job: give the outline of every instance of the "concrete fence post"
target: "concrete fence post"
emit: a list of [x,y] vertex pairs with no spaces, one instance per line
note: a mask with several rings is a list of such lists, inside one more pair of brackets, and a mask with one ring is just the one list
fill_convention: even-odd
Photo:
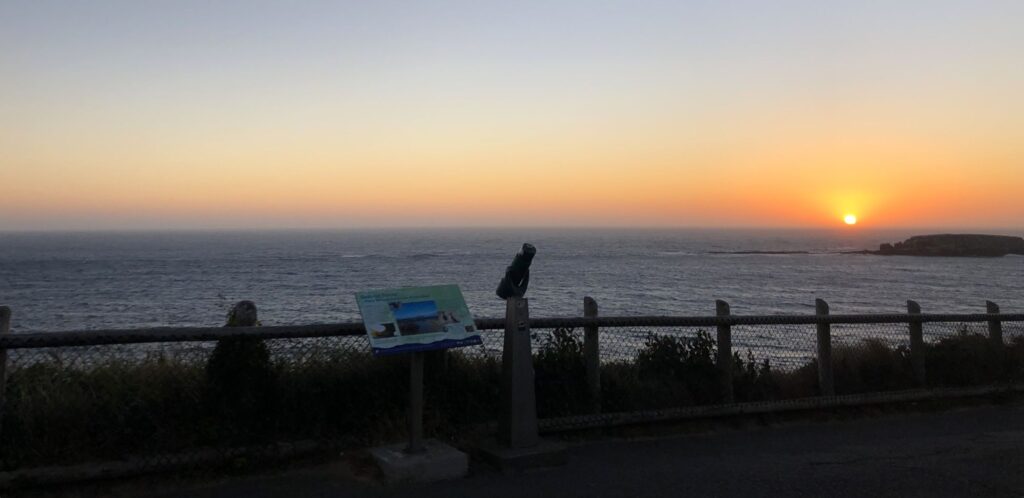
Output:
[[[1002,322],[997,318],[988,320],[988,325],[989,337],[993,345],[997,350],[1002,349],[1004,345],[1003,340]],[[991,301],[986,301],[986,310],[989,315],[997,315],[1000,313],[1000,309],[999,305]]]
[[540,442],[536,406],[535,379],[532,357],[529,317],[528,299],[520,297],[509,297],[506,303],[506,316],[502,370],[502,391],[500,403],[501,411],[498,421],[498,441],[510,448],[526,448],[535,446]]
[[[721,324],[717,326],[717,352],[716,365],[720,373],[721,390],[723,397],[723,402],[728,403],[734,402],[733,381],[733,367],[731,331],[731,325],[725,324]],[[719,317],[726,317],[730,315],[730,306],[725,300],[716,300],[716,315]]]
[[[599,330],[597,325],[584,327],[584,340],[583,351],[586,370],[587,383],[591,402],[591,413],[601,413],[601,388]],[[596,300],[588,296],[584,300],[584,318],[598,318],[598,306]]]
[[[268,348],[262,339],[250,336],[224,337],[219,340],[207,360],[205,370],[210,399],[218,417],[232,421],[231,428],[242,434],[259,432],[275,402],[275,372]],[[255,302],[244,300],[236,303],[228,312],[225,328],[259,326],[258,311]]]
[[[0,422],[2,422],[4,411],[5,413],[6,391],[7,367],[7,352],[6,348],[0,348]],[[6,306],[0,306],[0,337],[6,336],[10,332],[11,322],[11,309]],[[0,426],[1,431],[3,426]]]
[[[817,352],[819,385],[820,391],[822,396],[835,396],[834,384],[833,369],[831,355],[831,324],[824,322],[817,322]],[[821,299],[815,299],[816,314],[820,317],[829,315],[829,306],[827,302]]]
[[912,316],[909,324],[910,358],[915,381],[918,386],[925,386],[927,382],[926,375],[925,350],[923,338],[923,323],[918,319],[913,319],[921,314],[921,307],[916,301],[908,300],[907,305],[908,314]]

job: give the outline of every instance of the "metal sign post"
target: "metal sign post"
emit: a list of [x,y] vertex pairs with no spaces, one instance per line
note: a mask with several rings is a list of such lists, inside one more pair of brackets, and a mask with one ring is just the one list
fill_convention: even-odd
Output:
[[370,452],[387,479],[397,481],[430,481],[464,476],[468,470],[468,455],[434,439],[424,439],[424,374],[425,352],[482,344],[475,322],[467,307],[460,289],[455,284],[359,292],[356,296],[373,353],[377,356],[407,354],[409,358],[409,392],[407,417],[408,441],[374,448]]
[[424,372],[424,353],[420,352],[410,354],[410,387],[408,417],[409,437],[409,443],[404,452],[410,454],[424,453],[425,449],[423,442],[423,414],[424,400],[423,396]]

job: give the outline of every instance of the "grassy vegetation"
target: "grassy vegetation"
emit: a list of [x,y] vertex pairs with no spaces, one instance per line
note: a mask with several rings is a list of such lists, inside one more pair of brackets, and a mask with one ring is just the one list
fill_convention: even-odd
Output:
[[[84,366],[62,362],[58,355],[45,356],[9,372],[0,439],[0,464],[4,470],[188,450],[192,448],[302,439],[334,440],[361,446],[404,437],[408,371],[407,358],[373,358],[367,353],[322,348],[309,350],[300,359],[276,360],[262,346],[239,344],[222,348],[206,362],[176,360],[157,354],[134,360],[106,360]],[[692,337],[650,334],[633,358],[602,364],[601,407],[608,412],[675,407],[723,402],[720,374],[714,363],[718,346],[709,334],[701,332]],[[499,396],[500,360],[465,356],[457,351],[429,353],[426,366],[426,430],[437,437],[453,437],[468,427],[495,419]],[[926,363],[930,386],[960,386],[1024,380],[1024,341],[1019,336],[999,351],[985,337],[965,331],[926,346]],[[550,417],[588,413],[592,404],[586,385],[581,334],[570,330],[558,330],[545,337],[535,359],[539,416]],[[908,351],[874,339],[835,348],[833,352],[836,391],[840,394],[902,389],[914,386]],[[767,360],[746,351],[733,354],[733,385],[736,402],[797,398],[817,395],[817,365],[813,362],[792,370],[778,370]]]
[[[606,411],[626,411],[721,403],[723,399],[721,374],[716,365],[717,345],[708,333],[700,330],[695,336],[649,335],[633,360],[601,364],[601,406]],[[994,347],[988,337],[962,329],[956,334],[925,345],[925,362],[929,387],[950,387],[1024,381],[1024,337],[1015,337],[1001,349]],[[840,395],[916,388],[908,347],[893,347],[879,339],[866,339],[854,344],[838,345],[832,349],[835,392]],[[569,330],[557,330],[545,343],[535,360],[538,382],[538,412],[543,417],[586,413],[592,402],[587,395],[581,337]],[[735,402],[805,398],[819,395],[817,362],[813,360],[795,369],[777,370],[767,358],[758,358],[750,350],[733,353],[732,384]]]
[[[4,470],[22,467],[121,458],[134,455],[176,452],[198,447],[244,445],[303,439],[332,440],[357,447],[401,438],[405,434],[408,373],[408,358],[372,358],[368,353],[313,351],[299,362],[270,361],[253,367],[246,375],[224,374],[209,364],[172,360],[157,354],[133,361],[111,360],[82,367],[65,364],[56,356],[9,372],[0,444],[0,464]],[[436,352],[427,354],[425,374],[427,405],[425,416],[426,429],[439,437],[453,436],[458,428],[493,419],[498,395],[499,363],[492,359],[469,359],[456,352]],[[257,391],[249,383],[255,378],[262,383]],[[239,384],[227,384],[233,377]]]

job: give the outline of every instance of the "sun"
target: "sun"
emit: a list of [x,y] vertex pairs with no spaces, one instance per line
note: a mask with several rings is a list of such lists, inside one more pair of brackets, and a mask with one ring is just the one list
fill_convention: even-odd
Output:
[[843,219],[844,222],[848,225],[854,225],[858,222],[856,215],[852,214],[846,214]]

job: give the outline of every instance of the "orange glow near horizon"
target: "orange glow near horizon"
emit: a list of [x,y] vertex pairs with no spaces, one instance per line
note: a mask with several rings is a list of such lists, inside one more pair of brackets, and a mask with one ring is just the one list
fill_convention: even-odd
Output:
[[173,226],[244,226],[255,219],[270,226],[540,225],[826,227],[850,213],[872,218],[872,226],[1015,226],[1024,215],[1024,177],[1008,162],[989,161],[987,170],[972,169],[977,151],[960,149],[954,140],[919,142],[896,134],[869,144],[828,144],[829,137],[814,138],[801,134],[774,136],[769,147],[755,137],[756,131],[734,130],[735,135],[719,144],[684,143],[669,148],[644,134],[666,135],[666,130],[620,130],[618,136],[567,137],[564,142],[536,141],[512,129],[504,130],[508,142],[463,144],[459,133],[422,143],[412,139],[391,150],[353,141],[344,148],[317,141],[289,144],[266,137],[262,146],[257,136],[223,142],[197,137],[175,145],[162,140],[133,144],[129,137],[61,137],[63,148],[26,150],[24,144],[12,144],[8,153],[30,168],[0,170],[5,195],[0,198],[0,211],[10,224],[15,219],[59,219],[86,215],[128,225],[167,222]]
[[[876,150],[876,168],[859,170],[856,182],[835,169],[818,169],[786,157],[758,160],[756,149],[747,157],[724,157],[716,151],[657,151],[662,157],[641,150],[619,155],[596,143],[570,150],[554,152],[498,147],[461,156],[458,150],[435,154],[419,149],[360,158],[344,154],[311,159],[303,150],[278,151],[279,157],[239,151],[234,158],[189,154],[164,167],[143,155],[120,157],[113,151],[89,158],[84,151],[69,156],[74,160],[38,161],[32,171],[0,171],[5,194],[0,200],[0,211],[12,218],[57,218],[83,215],[142,223],[169,219],[171,224],[245,225],[246,220],[264,220],[272,226],[540,225],[824,227],[854,211],[873,220],[872,226],[1013,226],[1024,214],[1021,176],[1009,168],[985,176],[970,172],[970,159],[952,157],[947,167],[904,167],[900,172]],[[807,158],[807,163],[830,161],[829,153]],[[936,146],[921,150],[921,156],[934,155]],[[483,169],[473,164],[495,164]]]

